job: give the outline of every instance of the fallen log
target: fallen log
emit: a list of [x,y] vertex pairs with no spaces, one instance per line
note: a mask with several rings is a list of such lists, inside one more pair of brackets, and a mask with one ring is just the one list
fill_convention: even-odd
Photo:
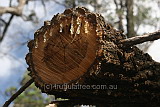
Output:
[[[153,104],[158,105],[159,103],[160,94],[158,90],[160,87],[159,77],[160,69],[160,63],[156,62],[146,53],[144,53],[134,46],[135,44],[144,42],[150,40],[159,39],[154,35],[138,38],[140,37],[136,37],[131,39],[126,39],[126,36],[122,32],[115,29],[109,24],[105,22],[103,17],[99,14],[90,12],[85,8],[77,7],[79,8],[66,9],[62,14],[58,14],[53,17],[51,21],[46,21],[44,25],[40,29],[35,32],[34,40],[28,42],[29,52],[26,57],[27,64],[29,65],[28,70],[30,71],[30,75],[34,80],[36,86],[42,90],[42,92],[54,95],[57,97],[65,98],[73,100],[75,99],[81,104],[101,104],[106,105],[106,101],[108,105],[119,104],[123,104],[133,105],[133,103],[145,105]],[[159,35],[159,32],[155,34]]]

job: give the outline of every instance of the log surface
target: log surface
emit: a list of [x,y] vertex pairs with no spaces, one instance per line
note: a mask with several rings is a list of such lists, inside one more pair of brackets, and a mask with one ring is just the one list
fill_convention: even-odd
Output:
[[[34,79],[36,86],[42,90],[42,92],[54,95],[57,97],[66,98],[73,100],[77,100],[80,104],[103,104],[103,106],[106,106],[106,102],[112,106],[122,104],[122,107],[127,105],[128,106],[135,104],[134,106],[146,105],[145,106],[155,105],[155,107],[160,104],[159,100],[160,98],[160,63],[156,62],[146,53],[144,53],[135,46],[126,46],[125,43],[129,43],[126,38],[126,37],[122,32],[115,29],[109,24],[105,22],[103,17],[96,13],[90,13],[87,9],[78,7],[73,9],[66,9],[62,14],[58,14],[54,16],[52,20],[45,22],[45,25],[36,32],[34,40],[30,41],[28,45],[30,51],[26,57],[26,60],[29,66],[28,70],[30,71],[30,74]],[[53,87],[53,86],[59,84],[62,86],[65,84],[70,85],[90,85],[88,86],[97,85],[105,85],[109,88],[106,89],[100,89],[92,87],[88,89],[73,89],[68,87],[58,88]],[[52,85],[49,89],[44,86],[47,84]],[[115,89],[113,86],[118,86]]]

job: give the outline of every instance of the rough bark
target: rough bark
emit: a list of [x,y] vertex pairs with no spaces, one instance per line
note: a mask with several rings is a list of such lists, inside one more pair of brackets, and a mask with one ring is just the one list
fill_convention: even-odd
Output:
[[[124,34],[120,31],[115,30],[112,26],[105,22],[102,16],[98,14],[92,13],[84,8],[65,9],[64,13],[55,15],[49,23],[49,21],[45,22],[45,25],[36,32],[34,40],[30,41],[28,45],[30,53],[26,56],[26,60],[29,66],[30,75],[34,79],[36,86],[42,90],[42,92],[54,95],[56,95],[56,97],[67,98],[73,101],[75,98],[76,100],[74,104],[93,104],[107,106],[105,105],[116,106],[138,106],[142,105],[144,106],[159,105],[160,94],[158,90],[160,87],[159,79],[160,81],[160,63],[155,62],[148,54],[141,51],[136,47],[132,45],[150,40],[158,39],[160,35],[156,36],[160,32],[153,33],[148,36],[131,38],[132,39],[126,39]],[[108,88],[102,89],[93,88],[93,85],[104,85]],[[72,87],[74,85],[89,86],[87,90],[79,87],[79,89]],[[70,87],[65,86],[70,84]],[[58,84],[61,88],[57,86]],[[67,63],[64,61],[68,61]]]

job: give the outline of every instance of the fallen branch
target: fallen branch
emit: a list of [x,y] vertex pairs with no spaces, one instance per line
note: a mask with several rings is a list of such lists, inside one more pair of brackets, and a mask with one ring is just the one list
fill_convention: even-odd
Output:
[[33,78],[31,79],[24,85],[14,94],[13,94],[9,100],[5,102],[6,103],[2,106],[4,107],[8,107],[11,102],[15,99],[28,87],[34,82],[34,79]]
[[158,40],[156,39],[160,39],[160,30],[157,31],[152,33],[151,33],[140,36],[136,36],[131,38],[125,39],[120,41],[120,43],[121,45],[122,43],[123,47],[128,47],[139,44],[144,42]]

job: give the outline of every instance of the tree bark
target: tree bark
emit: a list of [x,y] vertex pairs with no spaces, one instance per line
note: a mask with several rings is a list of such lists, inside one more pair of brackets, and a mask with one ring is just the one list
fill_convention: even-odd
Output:
[[66,98],[72,100],[76,99],[79,104],[94,104],[98,105],[103,104],[104,106],[108,105],[112,106],[121,104],[121,106],[136,106],[145,105],[143,106],[159,105],[160,92],[158,90],[160,87],[160,63],[155,62],[148,54],[143,52],[133,45],[144,42],[150,40],[154,40],[159,38],[159,31],[145,36],[138,37],[127,39],[125,35],[120,31],[115,30],[112,26],[105,22],[103,17],[98,14],[90,12],[84,8],[76,8],[72,9],[66,9],[62,14],[58,14],[54,16],[50,22],[48,20],[40,29],[35,32],[34,40],[30,41],[28,45],[29,49],[29,52],[26,57],[27,64],[30,65],[28,69],[32,78],[34,78],[35,85],[40,88],[42,92],[54,95],[57,97]]

